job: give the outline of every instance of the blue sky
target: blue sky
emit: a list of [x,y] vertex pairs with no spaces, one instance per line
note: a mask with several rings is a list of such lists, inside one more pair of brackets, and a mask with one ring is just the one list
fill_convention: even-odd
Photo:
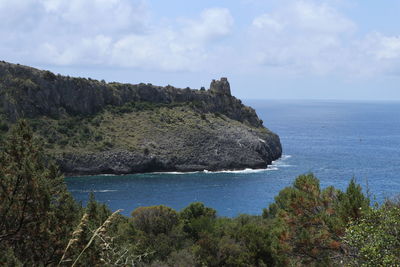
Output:
[[400,1],[396,0],[221,0],[190,1],[176,0],[28,0],[22,1],[0,0],[0,58],[7,61],[29,65],[67,75],[134,83],[147,82],[159,85],[171,85],[196,88],[207,87],[212,79],[227,76],[231,84],[233,94],[244,99],[330,99],[359,100],[400,100],[400,13]]

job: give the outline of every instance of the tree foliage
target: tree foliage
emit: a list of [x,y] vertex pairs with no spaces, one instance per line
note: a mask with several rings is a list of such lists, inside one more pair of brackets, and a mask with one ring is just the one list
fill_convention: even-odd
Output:
[[33,137],[32,132],[25,121],[21,121],[12,129],[10,134],[1,145],[0,160],[0,246],[13,251],[14,256],[27,266],[36,263],[45,265],[54,263],[56,258],[60,257],[67,241],[66,237],[73,227],[79,215],[79,207],[68,192],[61,176],[56,166],[47,159]]
[[389,205],[384,205],[379,209],[370,208],[362,215],[360,220],[352,222],[346,230],[344,241],[347,246],[347,253],[346,255],[350,265],[359,266],[400,266],[400,210],[399,206]]
[[293,186],[283,189],[275,199],[275,203],[271,204],[268,210],[264,210],[264,217],[272,219],[275,224],[275,236],[278,241],[276,249],[280,254],[285,255],[287,262],[317,265],[326,265],[341,257],[342,250],[341,237],[344,233],[347,222],[352,219],[356,219],[360,217],[363,210],[368,207],[369,201],[363,194],[360,186],[356,185],[352,179],[345,193],[330,187],[323,190],[320,189],[319,180],[312,174],[300,175],[294,182]]
[[312,174],[301,175],[295,179],[293,185],[283,189],[276,197],[274,202],[259,216],[241,215],[235,218],[218,218],[214,209],[207,207],[202,203],[193,203],[179,212],[163,205],[137,208],[130,218],[111,212],[106,205],[97,202],[91,193],[87,206],[83,208],[74,201],[68,192],[61,176],[56,167],[43,153],[26,122],[20,121],[0,142],[0,264],[11,266],[42,266],[46,265],[75,266],[295,266],[400,266],[400,211],[398,203],[392,202],[381,206],[371,207],[360,186],[352,179],[344,192],[331,187],[321,189],[318,179]]

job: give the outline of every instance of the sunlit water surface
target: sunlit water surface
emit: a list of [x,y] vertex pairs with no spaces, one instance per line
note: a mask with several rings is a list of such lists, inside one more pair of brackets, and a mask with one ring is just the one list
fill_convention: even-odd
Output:
[[255,109],[267,127],[279,135],[283,146],[284,156],[265,170],[250,170],[214,173],[206,172],[196,173],[142,174],[119,176],[91,176],[66,178],[68,188],[76,199],[85,203],[90,192],[94,192],[97,200],[105,203],[113,210],[124,209],[123,213],[128,215],[137,207],[163,204],[179,210],[192,202],[200,201],[216,209],[220,216],[235,216],[241,213],[258,214],[273,201],[278,192],[286,186],[290,185],[298,174],[312,172],[320,179],[322,188],[331,185],[344,190],[352,176],[380,202],[384,199],[400,193],[400,103],[392,102],[375,103],[319,101],[244,101]]

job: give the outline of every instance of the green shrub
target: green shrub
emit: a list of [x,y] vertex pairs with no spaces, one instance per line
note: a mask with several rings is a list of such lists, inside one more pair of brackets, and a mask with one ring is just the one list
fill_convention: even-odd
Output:
[[142,207],[135,209],[132,213],[133,220],[135,227],[144,232],[148,234],[158,235],[159,234],[168,234],[172,229],[179,221],[178,213],[174,210],[166,206],[160,205],[161,206]]
[[9,127],[7,123],[2,121],[0,123],[0,131],[5,132],[7,132],[9,129]]
[[399,266],[400,262],[400,208],[396,206],[385,206],[385,205],[380,208],[370,208],[364,212],[360,219],[350,224],[343,239],[346,246],[347,256],[346,258],[351,266],[366,266],[370,267],[379,266]]
[[43,76],[44,79],[50,81],[54,81],[56,79],[56,75],[53,73],[49,71],[44,71]]

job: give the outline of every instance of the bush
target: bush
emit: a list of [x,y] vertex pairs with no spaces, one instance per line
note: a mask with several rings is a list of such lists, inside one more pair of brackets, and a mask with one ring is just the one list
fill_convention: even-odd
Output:
[[44,79],[50,81],[54,81],[56,79],[56,75],[53,73],[49,71],[44,71],[43,76]]
[[111,148],[115,145],[111,142],[109,141],[103,141],[101,147],[99,147],[103,150],[106,150]]
[[5,132],[7,132],[9,129],[9,127],[7,123],[5,122],[0,122],[0,131]]
[[190,204],[190,205],[181,211],[180,216],[184,224],[183,227],[183,231],[188,234],[190,238],[197,241],[200,237],[201,233],[212,232],[213,228],[214,221],[216,216],[216,210],[204,206],[204,204],[199,202],[195,202]]
[[68,145],[69,141],[66,139],[61,139],[57,141],[57,144],[63,147],[67,145]]
[[79,217],[79,208],[67,190],[62,177],[54,164],[50,164],[33,137],[33,133],[25,121],[20,121],[11,131],[9,135],[1,146],[0,155],[0,240],[1,248],[11,249],[13,256],[8,259],[15,258],[25,266],[40,266],[49,265],[60,259],[63,250],[68,242],[67,238]]
[[161,206],[142,207],[135,209],[132,213],[133,220],[135,227],[144,232],[148,234],[158,235],[159,234],[168,234],[172,229],[179,221],[178,213],[174,210],[166,206],[160,205]]
[[396,206],[383,206],[378,209],[369,208],[359,220],[354,222],[346,229],[346,233],[343,240],[346,245],[347,255],[347,259],[352,266],[398,266],[400,262],[400,208]]

